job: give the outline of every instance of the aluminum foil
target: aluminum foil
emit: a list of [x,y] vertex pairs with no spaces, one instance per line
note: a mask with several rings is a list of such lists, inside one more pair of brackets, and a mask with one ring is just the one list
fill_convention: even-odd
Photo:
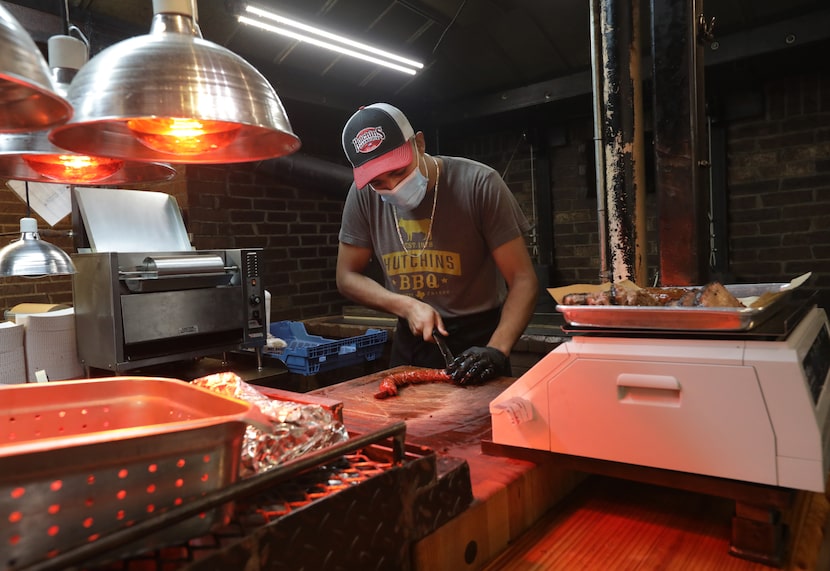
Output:
[[192,380],[193,384],[221,394],[252,403],[272,422],[269,431],[248,424],[242,447],[240,475],[246,477],[263,472],[306,453],[348,440],[348,433],[344,425],[333,416],[329,410],[322,406],[268,398],[232,372],[223,372]]

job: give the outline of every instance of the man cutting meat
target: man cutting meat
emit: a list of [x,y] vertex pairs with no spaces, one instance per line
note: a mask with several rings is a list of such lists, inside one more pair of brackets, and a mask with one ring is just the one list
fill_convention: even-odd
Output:
[[[530,226],[506,184],[494,169],[469,159],[426,154],[423,132],[415,132],[401,110],[383,102],[360,108],[346,123],[342,136],[343,149],[354,169],[354,182],[346,199],[340,233],[336,276],[339,291],[352,301],[399,316],[389,366],[408,365],[444,369],[445,363],[433,340],[433,330],[446,337],[450,349],[457,356],[447,369],[456,383],[472,384],[510,373],[509,353],[528,323],[537,300],[538,282],[523,238]],[[383,269],[386,288],[364,273],[374,255]]]

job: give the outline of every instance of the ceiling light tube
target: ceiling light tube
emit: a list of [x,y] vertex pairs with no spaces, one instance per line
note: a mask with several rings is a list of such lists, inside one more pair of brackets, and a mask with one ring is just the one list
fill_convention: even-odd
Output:
[[354,48],[378,55],[387,59],[393,60],[417,69],[421,69],[425,66],[421,63],[398,55],[391,52],[338,35],[319,28],[302,23],[272,12],[248,5],[245,10],[258,16],[275,21],[286,26],[293,27],[312,34],[347,45]]
[[[424,67],[422,63],[358,41],[320,29],[266,10],[247,5],[244,10],[262,18],[268,19],[288,27],[295,28],[307,33],[311,34],[366,52],[397,62],[418,70]],[[322,46],[349,55],[354,55],[350,52],[341,51],[341,49],[333,48],[327,44]],[[244,16],[240,16],[239,21],[256,24]],[[309,36],[301,34],[299,39],[308,41]]]
[[381,65],[411,75],[415,75],[417,71],[414,69],[406,67],[343,47],[289,30],[275,26],[243,16],[238,16],[239,21],[268,31],[302,41],[349,56]]

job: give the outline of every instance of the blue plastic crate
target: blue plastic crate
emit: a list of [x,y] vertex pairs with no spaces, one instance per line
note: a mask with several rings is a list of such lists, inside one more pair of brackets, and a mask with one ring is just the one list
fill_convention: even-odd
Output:
[[270,334],[286,341],[287,347],[280,349],[268,350],[266,355],[278,358],[288,367],[289,371],[304,375],[310,375],[377,359],[382,355],[384,346],[388,336],[386,330],[370,329],[362,335],[344,339],[334,340],[308,334],[303,323],[291,321],[281,321],[270,324]]

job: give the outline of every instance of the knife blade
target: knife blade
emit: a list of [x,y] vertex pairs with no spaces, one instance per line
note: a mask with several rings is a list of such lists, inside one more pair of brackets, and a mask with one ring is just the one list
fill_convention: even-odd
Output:
[[452,362],[454,358],[445,340],[445,337],[439,333],[437,329],[433,329],[433,337],[441,353],[444,358],[446,366],[449,367]]

